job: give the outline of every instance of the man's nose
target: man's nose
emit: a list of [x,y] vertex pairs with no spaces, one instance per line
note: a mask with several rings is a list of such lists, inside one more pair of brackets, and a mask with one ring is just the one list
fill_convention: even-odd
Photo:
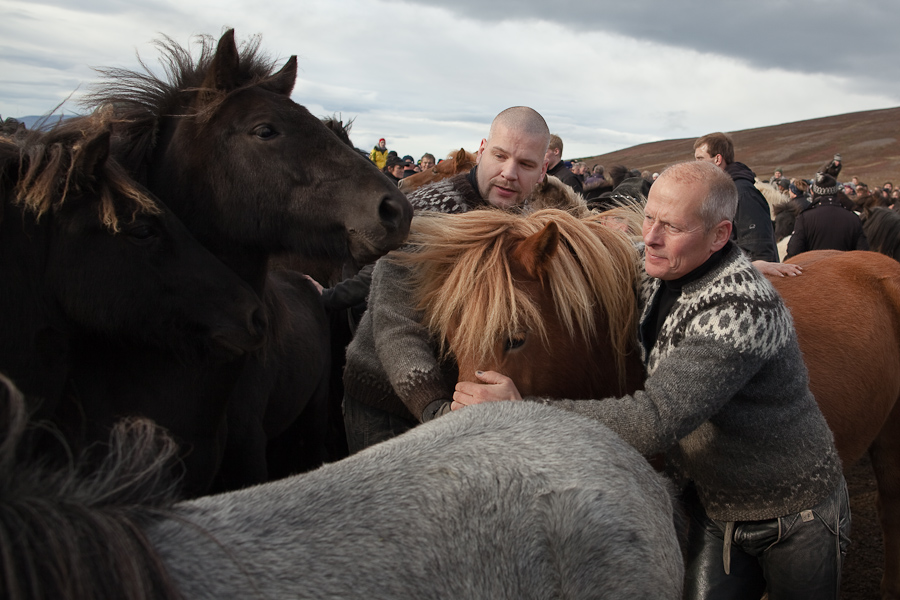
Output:
[[516,164],[512,161],[505,162],[501,171],[501,175],[508,181],[517,180],[517,168]]

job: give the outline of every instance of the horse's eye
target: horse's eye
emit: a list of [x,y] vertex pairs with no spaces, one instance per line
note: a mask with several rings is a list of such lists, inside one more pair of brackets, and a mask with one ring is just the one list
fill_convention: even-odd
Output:
[[140,242],[145,242],[153,238],[157,235],[156,229],[146,224],[140,224],[129,228],[124,232],[134,240]]
[[508,352],[519,348],[523,346],[526,340],[526,336],[523,332],[519,334],[516,334],[507,339],[504,344],[504,352]]
[[254,134],[259,138],[264,140],[273,138],[279,134],[275,129],[268,125],[259,125],[254,130]]

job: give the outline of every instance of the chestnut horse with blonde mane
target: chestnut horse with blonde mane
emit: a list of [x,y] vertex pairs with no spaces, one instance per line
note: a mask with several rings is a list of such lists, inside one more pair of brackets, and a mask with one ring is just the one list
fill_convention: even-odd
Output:
[[399,184],[399,188],[407,194],[423,186],[469,170],[476,165],[476,154],[466,151],[463,147],[457,151],[450,153],[448,157],[430,169],[402,179]]
[[[563,212],[548,210],[525,216],[479,210],[462,215],[437,215],[416,224],[411,238],[415,250],[404,257],[412,266],[419,289],[417,299],[429,328],[459,364],[461,380],[476,381],[474,370],[496,370],[511,377],[523,395],[577,398],[602,398],[626,393],[643,386],[636,334],[636,284],[640,257],[630,238],[599,224],[603,217],[574,218]],[[823,251],[802,254],[790,261],[804,265],[803,276],[772,280],[792,313],[810,379],[810,387],[835,436],[837,448],[846,468],[869,450],[878,485],[878,507],[884,539],[885,572],[881,586],[883,598],[900,598],[900,367],[900,262],[876,253]],[[825,306],[838,318],[822,319]],[[822,303],[822,290],[827,290],[829,301]],[[852,318],[839,318],[838,310]]]

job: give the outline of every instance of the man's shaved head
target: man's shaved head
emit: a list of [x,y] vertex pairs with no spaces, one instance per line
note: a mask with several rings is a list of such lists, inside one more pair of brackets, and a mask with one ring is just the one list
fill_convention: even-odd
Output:
[[531,108],[523,106],[517,106],[506,109],[497,115],[493,121],[487,138],[489,142],[498,126],[517,131],[522,134],[546,139],[544,151],[545,153],[550,141],[550,131],[544,119],[538,112]]

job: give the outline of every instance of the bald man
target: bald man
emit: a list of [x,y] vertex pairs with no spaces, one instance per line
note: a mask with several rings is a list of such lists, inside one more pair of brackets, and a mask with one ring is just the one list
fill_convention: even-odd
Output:
[[[367,309],[346,354],[343,410],[349,450],[354,452],[394,436],[450,410],[451,397],[456,380],[454,365],[440,364],[437,358],[438,349],[420,321],[421,316],[409,303],[409,293],[404,286],[410,275],[405,268],[389,260],[380,260],[373,271]],[[534,186],[545,178],[547,167],[546,154],[551,134],[542,116],[531,108],[519,106],[506,109],[494,118],[487,137],[481,141],[473,170],[418,188],[408,196],[415,210],[461,213],[476,209],[492,208],[509,209],[525,204]]]
[[450,213],[461,213],[476,208],[492,207],[508,209],[525,203],[534,186],[546,176],[548,165],[546,154],[550,140],[550,132],[542,116],[531,108],[520,106],[506,109],[496,116],[492,123],[487,137],[482,139],[476,157],[476,166],[467,173],[462,173],[415,190],[408,197],[414,209]]

